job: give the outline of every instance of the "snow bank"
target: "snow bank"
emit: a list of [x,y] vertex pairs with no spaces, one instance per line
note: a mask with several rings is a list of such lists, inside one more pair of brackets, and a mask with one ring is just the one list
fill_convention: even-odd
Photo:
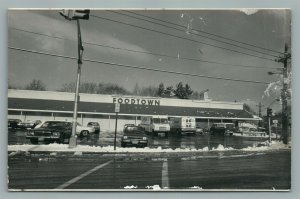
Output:
[[291,145],[290,144],[286,145],[282,143],[284,142],[272,141],[271,144],[267,141],[265,142],[263,142],[255,144],[251,147],[249,147],[241,149],[243,151],[259,151],[272,150],[289,149],[291,148]]
[[241,149],[235,149],[231,147],[225,147],[220,144],[215,148],[209,149],[207,146],[202,149],[192,149],[188,148],[182,149],[183,148],[170,149],[172,148],[162,149],[161,147],[153,148],[146,147],[144,148],[134,148],[136,147],[128,148],[116,147],[115,151],[113,146],[106,146],[104,147],[98,146],[78,145],[74,148],[69,148],[69,145],[65,144],[59,144],[55,143],[47,145],[8,145],[8,151],[39,151],[62,152],[77,152],[76,155],[82,155],[78,152],[88,152],[111,153],[173,153],[201,152],[216,151],[231,151],[235,150],[250,151],[276,150],[283,149],[290,149],[290,144],[288,145],[283,144],[282,142],[274,141],[273,140],[270,145],[268,141],[255,144],[253,146]]
[[202,190],[203,188],[199,186],[192,186],[194,187],[189,187],[189,189],[197,189]]
[[152,186],[146,186],[147,189],[160,190],[161,190],[161,187],[158,185],[154,185]]
[[130,186],[125,186],[124,189],[137,189],[137,186],[132,185]]

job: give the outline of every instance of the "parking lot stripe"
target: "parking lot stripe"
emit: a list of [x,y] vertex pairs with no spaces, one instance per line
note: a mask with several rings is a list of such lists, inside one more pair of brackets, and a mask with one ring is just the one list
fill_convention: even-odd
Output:
[[96,171],[99,170],[99,169],[104,167],[111,163],[114,160],[111,160],[103,164],[101,164],[86,172],[72,179],[61,185],[56,188],[57,189],[63,189],[78,181],[83,178]]
[[168,159],[164,160],[162,168],[162,188],[167,188],[171,187],[169,185],[168,168],[168,160],[166,160]]

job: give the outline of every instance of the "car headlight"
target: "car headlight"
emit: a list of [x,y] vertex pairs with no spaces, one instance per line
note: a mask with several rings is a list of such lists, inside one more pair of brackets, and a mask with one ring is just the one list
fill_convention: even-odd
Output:
[[56,137],[59,137],[60,135],[60,133],[58,132],[53,132],[52,135]]
[[127,136],[123,136],[123,139],[127,139],[128,137]]
[[141,139],[146,140],[147,140],[147,137],[144,137]]

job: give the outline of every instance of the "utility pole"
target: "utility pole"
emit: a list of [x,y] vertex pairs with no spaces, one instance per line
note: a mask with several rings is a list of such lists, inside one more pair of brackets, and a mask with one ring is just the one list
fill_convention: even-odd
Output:
[[288,87],[287,83],[288,79],[288,69],[287,71],[288,59],[290,59],[292,54],[288,53],[288,46],[289,45],[285,44],[285,50],[284,55],[277,60],[276,61],[284,64],[284,67],[282,72],[283,74],[283,86],[281,95],[282,101],[282,129],[283,143],[286,144],[288,143],[289,136],[288,127],[288,110],[287,95],[287,91]]
[[84,49],[82,43],[80,24],[79,19],[83,19],[88,20],[90,11],[88,10],[63,10],[63,11],[59,13],[65,18],[69,20],[76,20],[77,24],[77,28],[78,46],[78,62],[77,60],[78,66],[77,70],[76,85],[75,93],[74,106],[73,117],[72,132],[71,136],[69,140],[69,148],[75,148],[77,144],[77,138],[76,134],[77,120],[78,107],[79,97],[79,93],[80,81],[82,62],[82,57]]
[[[263,106],[261,102],[259,102],[259,105],[255,105],[259,107],[259,110],[258,115],[261,119],[262,118],[262,106]],[[258,124],[259,127],[261,127],[261,122],[262,124],[261,120],[260,120]]]
[[271,125],[272,109],[271,108],[267,108],[267,112],[268,122],[268,126],[269,138],[269,142],[271,145],[271,136],[272,132]]
[[78,101],[79,103],[79,93],[80,81],[82,62],[82,57],[84,49],[82,45],[81,32],[80,28],[80,24],[79,19],[76,19],[77,23],[78,44],[78,63],[77,74],[76,83],[75,98],[73,115],[72,134],[70,138],[69,144],[69,148],[73,148],[76,147],[77,143],[76,131],[77,123]]

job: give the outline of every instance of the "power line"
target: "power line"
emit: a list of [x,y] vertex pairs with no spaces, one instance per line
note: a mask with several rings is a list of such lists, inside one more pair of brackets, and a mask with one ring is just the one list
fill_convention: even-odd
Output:
[[[193,32],[194,31],[196,31],[191,28],[192,31],[188,33],[190,34],[205,38],[222,43],[236,47],[250,51],[252,51],[261,54],[277,58],[280,56],[274,55],[273,55],[259,51],[249,48],[238,45],[228,42],[216,39]],[[135,17],[130,15],[110,10],[111,11],[107,11],[110,12],[121,15],[133,18],[135,19],[144,21],[158,25],[175,30],[182,31],[184,31],[185,30],[181,29],[170,26],[155,22],[146,19],[138,18],[140,17]]]
[[[137,69],[144,70],[159,72],[162,72],[172,74],[182,75],[196,77],[200,77],[212,79],[226,80],[230,81],[243,82],[250,83],[265,84],[269,84],[268,82],[258,81],[247,80],[239,79],[228,78],[216,76],[211,76],[195,74],[181,72],[175,71],[170,71],[168,70],[151,68],[143,66],[139,66],[124,64],[109,62],[99,60],[87,59],[83,59],[83,61],[94,63],[98,63],[108,65]],[[64,58],[68,59],[77,60],[77,58],[75,57],[68,56],[57,54],[50,53],[32,50],[14,47],[9,46],[8,48],[14,50],[31,53],[56,57]]]
[[230,64],[207,60],[203,59],[199,59],[193,58],[176,56],[172,55],[156,53],[151,52],[141,51],[124,48],[100,44],[95,44],[84,42],[85,43],[92,45],[100,46],[102,47],[111,48],[117,50],[127,51],[130,52],[146,54],[159,56],[164,57],[171,58],[179,60],[185,60],[189,61],[202,62],[212,64],[223,65],[239,67],[249,68],[268,69],[282,69],[282,67],[261,66],[249,65]]
[[[284,54],[281,52],[270,49],[255,45],[240,41],[223,36],[209,32],[197,29],[190,28],[192,30],[216,37],[218,37],[227,40],[242,44],[254,47],[260,49],[273,52],[275,53]],[[141,14],[136,13],[131,11],[126,10],[122,10],[122,11],[133,14],[139,16],[140,16],[151,19],[162,22],[174,25],[176,26],[185,28],[185,26],[183,25],[177,24],[169,21],[163,20],[148,16]]]
[[89,16],[94,17],[96,18],[121,24],[137,28],[149,31],[158,33],[177,38],[189,41],[203,44],[209,46],[225,50],[237,53],[254,57],[266,60],[273,61],[275,61],[272,59],[263,57],[238,51],[237,50],[229,49],[224,47],[218,46],[204,42],[199,41],[197,40],[191,39],[176,35],[171,34],[156,30],[139,26],[131,24],[124,22],[118,21],[111,19],[103,17],[92,15]]
[[[212,64],[223,65],[248,68],[268,69],[282,69],[282,67],[261,66],[249,65],[231,64],[223,63],[215,61],[208,60],[204,59],[200,59],[185,57],[181,57],[172,55],[156,53],[143,51],[135,50],[131,49],[123,48],[107,45],[97,43],[85,42],[83,41],[82,43],[90,45],[108,48],[136,53],[148,54],[150,55],[159,56],[176,59],[181,60],[193,61],[198,62],[202,62]],[[12,27],[10,28],[13,29],[24,32],[37,35],[44,36],[51,38],[66,40],[70,40],[69,39],[61,37],[48,35],[47,34],[39,33],[31,31],[21,29]]]

